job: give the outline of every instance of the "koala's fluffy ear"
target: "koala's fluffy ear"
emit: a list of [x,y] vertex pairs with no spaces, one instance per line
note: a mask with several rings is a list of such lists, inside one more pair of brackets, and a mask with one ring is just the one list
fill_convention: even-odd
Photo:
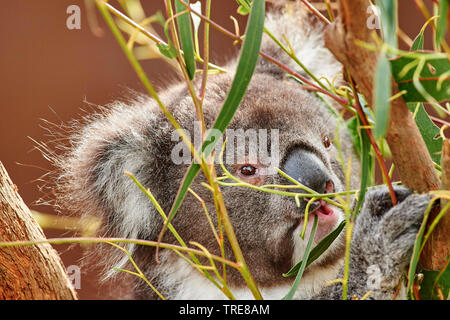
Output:
[[[279,5],[287,1],[276,1],[276,10],[266,16],[265,27],[288,48],[292,47],[298,60],[318,78],[324,77],[338,85],[342,78],[342,66],[325,46],[323,37],[324,27],[323,23],[310,13],[303,4],[297,2]],[[261,51],[267,54],[288,66],[304,77],[308,78],[307,73],[292,59],[266,34],[264,33]],[[260,73],[268,73],[280,80],[284,77],[285,72],[277,66],[261,57],[258,65],[256,71]]]

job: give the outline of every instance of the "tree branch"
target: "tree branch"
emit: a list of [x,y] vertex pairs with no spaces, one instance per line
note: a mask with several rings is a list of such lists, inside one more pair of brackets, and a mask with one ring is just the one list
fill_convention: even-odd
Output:
[[[48,243],[34,246],[0,248],[0,300],[11,299],[18,300],[27,299],[63,299],[68,300],[77,299],[76,293],[70,282],[64,267],[56,251]],[[17,187],[13,184],[0,161],[0,241],[41,240],[45,239],[44,233],[32,216],[29,210],[17,192]]]
[[[436,226],[426,244],[423,251],[421,263],[424,268],[430,270],[441,270],[446,265],[447,259],[450,254],[450,213],[447,211]],[[442,181],[441,190],[450,190],[450,139],[444,139],[443,144],[441,160],[442,176]],[[440,210],[433,210],[430,214],[430,221],[433,221]],[[441,197],[441,208],[444,208],[448,201]]]

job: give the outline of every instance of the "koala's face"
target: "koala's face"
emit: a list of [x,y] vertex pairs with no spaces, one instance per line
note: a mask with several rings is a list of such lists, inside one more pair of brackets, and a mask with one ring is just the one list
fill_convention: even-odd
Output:
[[[222,159],[228,171],[242,181],[255,186],[272,185],[294,185],[276,171],[277,167],[301,183],[319,193],[331,193],[345,191],[345,181],[342,165],[337,159],[338,152],[334,142],[337,123],[335,118],[318,99],[290,84],[264,75],[255,75],[244,99],[225,135],[227,142]],[[281,274],[287,271],[302,258],[313,222],[313,214],[309,215],[305,240],[300,239],[300,232],[303,226],[307,201],[312,198],[300,198],[300,206],[296,203],[295,198],[262,192],[246,187],[232,187],[222,186],[222,190],[229,215],[250,268],[264,271],[255,273],[258,281],[267,284],[273,281],[280,281]],[[309,207],[319,218],[315,241],[315,245],[345,218],[341,210],[323,201],[316,201]],[[356,167],[357,159],[352,153],[351,141],[344,128],[339,128],[340,145],[345,158],[352,157],[355,165],[352,169],[352,188],[357,185],[359,171]],[[342,236],[316,263],[320,265],[331,263],[342,256],[343,242]],[[301,189],[289,188],[284,191],[304,193]],[[245,147],[241,146],[245,135]],[[222,170],[218,168],[219,175]]]
[[[179,161],[177,147],[185,144],[173,136],[174,131],[154,101],[144,99],[132,106],[117,104],[109,112],[95,116],[73,140],[74,148],[67,158],[60,159],[64,171],[59,180],[65,182],[58,187],[65,205],[84,213],[99,214],[105,219],[105,236],[140,238],[156,241],[164,221],[151,202],[131,180],[123,174],[124,169],[130,172],[146,187],[150,189],[165,213],[169,212],[190,162]],[[337,160],[337,150],[335,146],[336,119],[316,97],[291,84],[265,74],[254,74],[244,99],[225,133],[227,141],[223,159],[224,165],[231,174],[251,185],[291,185],[284,191],[301,192],[293,187],[291,182],[277,173],[276,167],[308,187],[320,193],[339,192],[345,190],[344,176],[341,164]],[[221,190],[230,219],[249,268],[258,284],[262,286],[276,286],[283,282],[287,284],[292,280],[281,276],[303,257],[309,233],[302,241],[299,236],[304,220],[306,201],[301,198],[299,207],[294,198],[259,191],[246,187],[234,187],[222,186]],[[220,255],[220,249],[200,201],[192,194],[188,192],[172,224],[185,242],[195,241],[203,245],[213,254]],[[196,117],[192,101],[184,85],[166,90],[161,96],[170,111],[195,141],[194,124]],[[224,102],[233,78],[230,74],[210,76],[203,107],[207,128],[211,128]],[[338,209],[319,202],[310,206],[320,218],[315,239],[316,243],[337,226],[344,214]],[[353,157],[351,189],[358,187],[358,163],[351,140],[343,125],[339,131],[341,149],[345,159]],[[210,191],[200,183],[206,181],[200,173],[190,187],[204,202],[211,216],[212,223],[217,223],[214,200]],[[156,262],[151,248],[138,248],[134,259],[148,272],[163,273]],[[341,241],[336,241],[316,263],[321,266],[331,264],[343,255]],[[241,275],[234,268],[227,268],[227,281],[235,287],[245,285]],[[248,134],[257,136],[256,143],[246,140],[244,149],[237,140]],[[225,243],[226,258],[235,259],[229,243]],[[163,242],[179,243],[167,231]],[[109,262],[115,266],[122,262],[121,256]],[[236,150],[230,159],[227,154],[234,143]],[[216,164],[217,176],[223,173],[220,165]],[[309,215],[309,229],[314,218]]]

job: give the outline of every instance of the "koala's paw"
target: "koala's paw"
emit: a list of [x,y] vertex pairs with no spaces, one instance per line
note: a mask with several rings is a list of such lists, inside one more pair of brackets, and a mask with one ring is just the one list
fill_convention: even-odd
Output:
[[377,231],[382,242],[384,252],[386,255],[385,260],[391,268],[403,268],[408,264],[416,237],[424,216],[424,213],[432,197],[426,194],[411,194],[397,205],[386,212],[382,217],[378,226]]
[[[398,202],[397,206],[392,206],[391,199],[387,188],[378,189],[368,193],[363,207],[356,221],[352,241],[353,267],[362,269],[358,271],[366,277],[369,289],[379,289],[384,292],[394,290],[398,283],[406,266],[409,262],[416,237],[426,209],[431,199],[430,195],[418,195],[403,187],[394,187]],[[369,288],[372,282],[373,287]]]

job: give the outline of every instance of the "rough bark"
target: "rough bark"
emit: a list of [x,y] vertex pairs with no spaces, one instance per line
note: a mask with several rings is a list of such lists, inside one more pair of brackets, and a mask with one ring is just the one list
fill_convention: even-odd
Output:
[[[441,219],[430,236],[428,244],[425,247],[422,255],[423,259],[421,261],[423,267],[430,270],[439,270],[443,268],[447,262],[447,258],[450,254],[450,212],[448,211]],[[442,174],[441,178],[442,182],[441,190],[450,190],[450,139],[444,139],[441,160]],[[431,218],[431,222],[439,212],[439,209],[430,213]],[[441,208],[444,208],[448,201],[442,198],[441,203]]]
[[[373,97],[374,77],[378,59],[378,53],[364,48],[357,44],[356,40],[368,43],[373,43],[371,32],[376,32],[367,28],[368,15],[366,10],[370,5],[370,0],[339,0],[339,18],[325,30],[325,44],[349,72],[357,85],[359,90],[365,97],[369,105],[373,105]],[[409,188],[422,193],[427,191],[440,189],[440,181],[431,158],[418,128],[404,101],[401,97],[391,102],[390,117],[386,138],[392,153],[392,159],[403,183]],[[448,250],[449,243],[435,242],[432,238],[427,244],[427,254],[423,256],[422,264],[428,267],[432,265],[429,260],[432,256],[440,255],[443,250]],[[396,82],[392,80],[392,95],[399,92]],[[450,233],[450,229],[446,229],[447,234]]]
[[[22,299],[77,299],[76,293],[72,286],[61,260],[56,251],[48,243],[39,245],[10,247],[0,247],[0,300],[9,299],[17,300]],[[43,231],[31,215],[30,211],[17,192],[17,187],[13,184],[0,161],[0,242],[45,240]]]

